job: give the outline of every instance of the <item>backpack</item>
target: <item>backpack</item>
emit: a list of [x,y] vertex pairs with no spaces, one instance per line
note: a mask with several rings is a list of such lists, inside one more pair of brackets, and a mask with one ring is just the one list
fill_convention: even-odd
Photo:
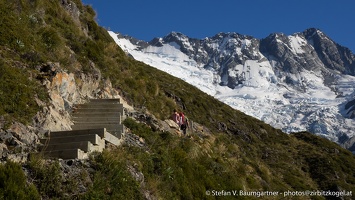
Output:
[[185,120],[184,121],[184,125],[185,123],[187,127],[189,125],[188,118],[184,116]]
[[184,124],[185,117],[183,113],[179,113],[179,118],[180,116],[179,121],[180,126],[181,125]]
[[183,113],[180,113],[180,124],[183,124],[188,125],[188,118],[186,117],[185,116]]

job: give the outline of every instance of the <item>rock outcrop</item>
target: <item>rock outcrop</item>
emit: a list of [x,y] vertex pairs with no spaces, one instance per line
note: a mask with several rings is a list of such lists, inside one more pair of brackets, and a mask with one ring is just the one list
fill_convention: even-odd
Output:
[[[4,119],[0,120],[0,157],[1,161],[12,160],[16,162],[26,162],[28,158],[29,152],[36,151],[39,143],[39,139],[45,136],[48,131],[59,131],[70,130],[73,123],[70,115],[74,105],[86,102],[91,98],[120,98],[118,91],[112,87],[110,80],[102,80],[100,71],[91,63],[94,73],[90,74],[79,73],[69,73],[63,70],[59,63],[49,63],[39,67],[41,74],[41,80],[43,84],[47,89],[50,98],[50,102],[43,102],[36,98],[37,104],[43,109],[33,117],[33,124],[25,125],[15,121],[9,125],[4,124]],[[129,109],[131,108],[124,101],[124,105]]]

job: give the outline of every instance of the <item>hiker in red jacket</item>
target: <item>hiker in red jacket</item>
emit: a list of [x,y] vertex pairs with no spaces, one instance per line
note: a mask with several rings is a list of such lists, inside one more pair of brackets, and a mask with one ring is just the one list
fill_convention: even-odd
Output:
[[181,131],[182,130],[184,135],[186,135],[187,128],[189,127],[188,118],[183,114],[185,113],[181,112],[179,113],[180,119],[180,124],[179,122],[180,126]]

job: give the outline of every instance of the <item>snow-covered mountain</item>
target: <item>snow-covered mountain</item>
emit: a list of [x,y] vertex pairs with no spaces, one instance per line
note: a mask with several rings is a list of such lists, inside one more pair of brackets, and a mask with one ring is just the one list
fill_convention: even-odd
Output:
[[305,130],[321,135],[339,143],[343,143],[350,138],[355,136],[355,117],[355,57],[349,49],[341,46],[334,42],[320,30],[312,28],[289,36],[279,33],[274,33],[261,40],[248,36],[235,33],[220,33],[212,37],[201,39],[193,39],[180,33],[173,32],[162,38],[156,38],[149,42],[138,40],[131,37],[109,32],[119,46],[136,59],[178,77],[227,104],[249,115],[253,116],[287,132],[301,131]]

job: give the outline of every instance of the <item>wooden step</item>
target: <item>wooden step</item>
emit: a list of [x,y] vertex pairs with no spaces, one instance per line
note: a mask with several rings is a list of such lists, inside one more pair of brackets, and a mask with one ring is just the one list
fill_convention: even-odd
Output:
[[101,137],[96,134],[88,134],[86,135],[80,135],[72,136],[47,138],[45,139],[40,139],[40,142],[45,145],[61,144],[65,143],[76,142],[88,141],[95,145],[102,145],[103,138],[102,140]]
[[92,118],[96,117],[101,118],[106,118],[104,117],[111,118],[117,118],[122,116],[122,113],[120,112],[93,112],[89,113],[81,112],[75,112],[77,113],[72,113],[72,117],[75,119],[76,118],[88,117]]
[[88,129],[76,130],[64,131],[50,132],[50,138],[54,138],[59,137],[57,138],[66,137],[73,137],[81,135],[85,135],[96,134],[106,141],[115,145],[119,145],[120,143],[120,142],[119,138],[112,134],[108,132],[107,132],[105,128],[100,128],[102,129]]
[[81,123],[77,123],[71,126],[72,130],[78,130],[89,129],[93,129],[106,128],[106,131],[114,135],[119,138],[121,138],[121,134],[124,133],[124,126],[121,124],[91,124]]
[[84,141],[82,142],[74,142],[66,143],[56,144],[48,145],[44,145],[41,147],[41,151],[57,151],[67,149],[80,149],[85,152],[91,152],[93,148],[94,145],[90,142],[88,141]]
[[66,137],[84,135],[96,134],[100,136],[101,137],[103,137],[106,130],[103,128],[99,128],[101,129],[89,129],[77,130],[59,131],[53,131],[49,133],[50,138],[61,137]]
[[123,108],[80,108],[76,110],[75,109],[74,113],[101,113],[112,112],[123,113]]
[[98,109],[107,108],[121,109],[123,108],[123,104],[119,104],[103,103],[100,104],[96,103],[92,104],[88,103],[90,104],[78,104],[74,106],[77,109],[94,108]]
[[43,153],[44,157],[54,158],[71,159],[86,159],[88,158],[88,154],[83,151],[79,149],[61,149],[63,150],[47,151],[40,152]]
[[88,103],[91,104],[100,104],[105,103],[118,104],[120,103],[120,99],[90,99]]

